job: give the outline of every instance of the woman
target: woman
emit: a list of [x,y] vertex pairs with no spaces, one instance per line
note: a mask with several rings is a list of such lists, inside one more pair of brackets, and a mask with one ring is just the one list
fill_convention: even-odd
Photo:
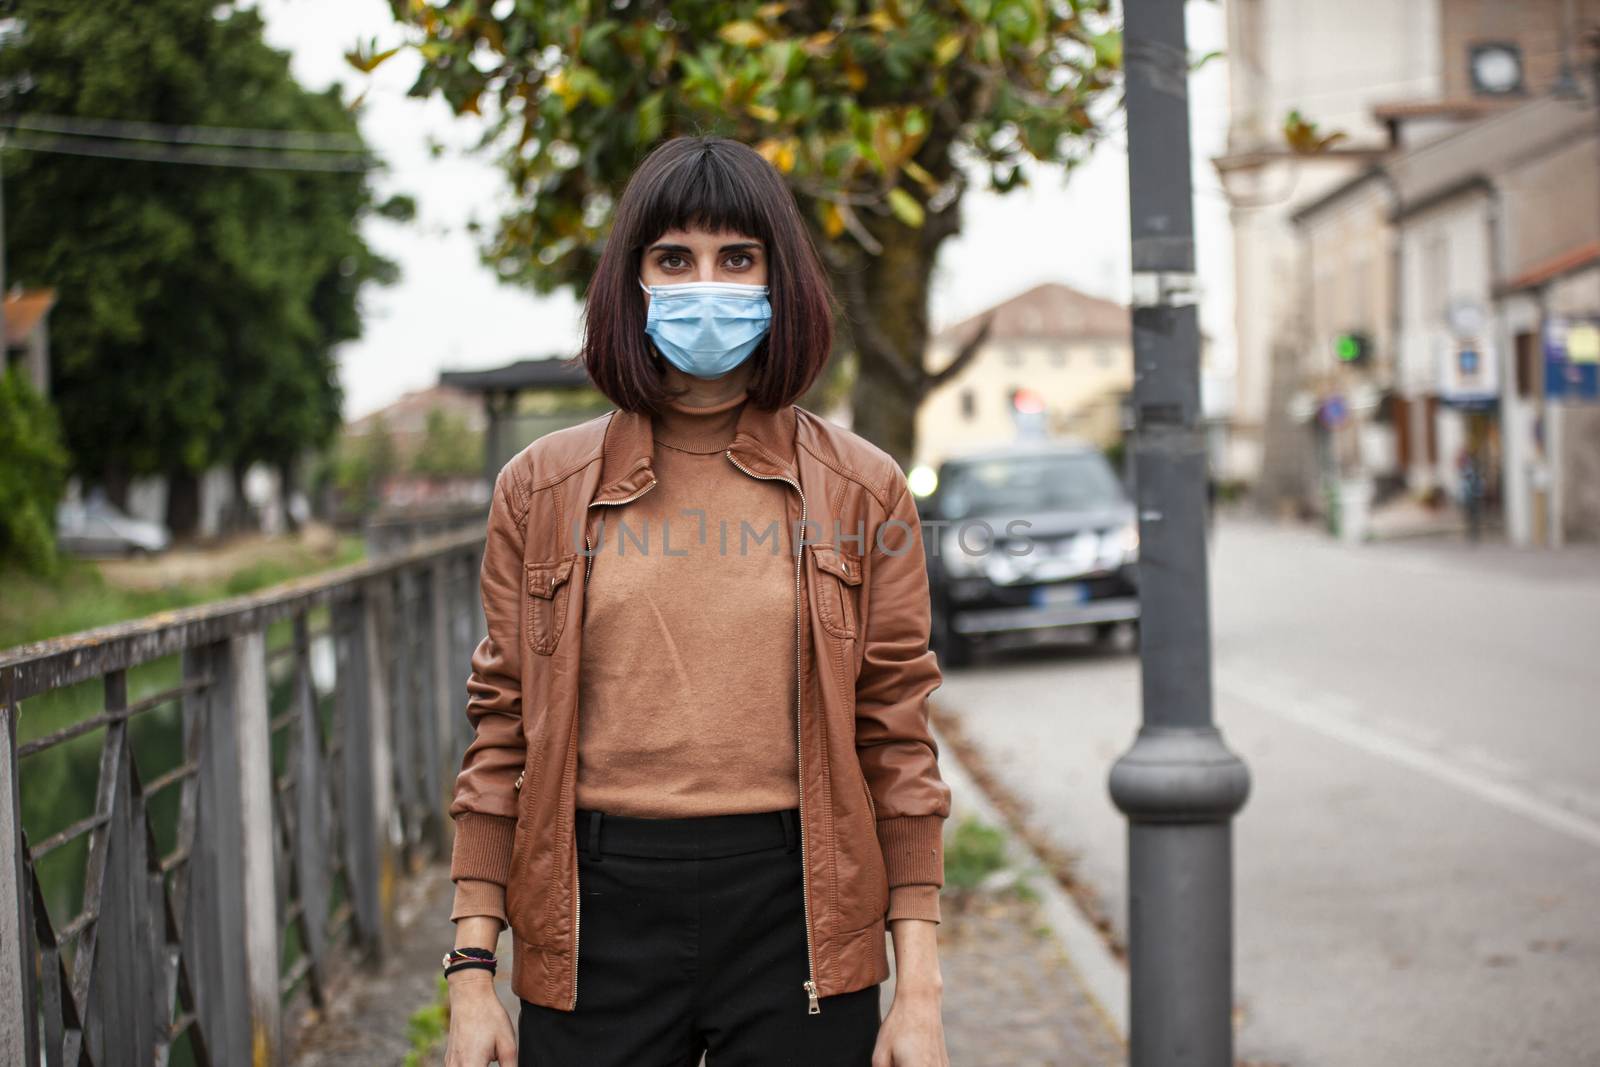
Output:
[[[775,170],[748,146],[718,138],[678,138],[657,148],[637,170],[616,208],[614,226],[588,292],[583,356],[590,377],[617,410],[534,441],[496,479],[481,579],[488,634],[473,654],[467,714],[474,728],[453,798],[456,952],[445,957],[451,999],[450,1067],[516,1062],[562,1067],[749,1064],[818,1067],[946,1067],[935,934],[949,791],[939,774],[925,704],[941,677],[928,643],[928,585],[917,514],[900,467],[882,450],[794,405],[827,363],[833,327],[826,279],[791,194]],[[493,993],[493,947],[509,922],[513,989],[521,1003],[515,1028]],[[889,975],[885,931],[895,944],[895,1001],[880,1020],[879,985]]]

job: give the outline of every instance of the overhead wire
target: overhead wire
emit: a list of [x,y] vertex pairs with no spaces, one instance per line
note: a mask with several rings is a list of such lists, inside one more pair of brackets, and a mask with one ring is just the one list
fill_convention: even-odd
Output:
[[381,160],[366,148],[358,135],[308,131],[181,125],[110,119],[92,119],[38,114],[0,116],[0,146],[30,151],[158,163],[294,171],[337,172],[363,172],[381,167]]

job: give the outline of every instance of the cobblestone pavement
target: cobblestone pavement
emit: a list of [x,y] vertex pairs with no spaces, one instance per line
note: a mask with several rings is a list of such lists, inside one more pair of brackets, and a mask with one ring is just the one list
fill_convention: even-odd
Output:
[[1040,924],[1034,904],[1012,892],[957,894],[945,893],[939,934],[947,1045],[952,1067],[1111,1067],[1125,1062],[1125,1049],[1086,993],[1054,934]]
[[[939,931],[947,1042],[953,1067],[1110,1067],[1124,1062],[1124,1049],[1080,985],[1071,964],[1052,935],[1040,926],[1033,903],[1012,891],[946,892]],[[379,970],[350,978],[326,1015],[313,1018],[294,1044],[297,1067],[391,1067],[402,1063],[410,1047],[406,1022],[432,999],[441,947],[448,937],[449,881],[445,869],[438,865],[407,881],[402,910],[409,919],[398,927],[389,957]],[[508,987],[509,967],[496,980],[503,1000],[511,1010],[517,1004]],[[441,1048],[419,1060],[419,1067],[436,1067],[444,1061]],[[893,979],[885,985],[884,1010],[892,999]],[[508,959],[510,946],[504,939],[499,952]]]

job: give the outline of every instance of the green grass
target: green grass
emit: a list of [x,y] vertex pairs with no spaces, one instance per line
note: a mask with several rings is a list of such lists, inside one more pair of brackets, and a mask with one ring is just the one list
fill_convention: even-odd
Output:
[[969,814],[952,829],[946,842],[944,855],[946,884],[955,889],[976,889],[989,874],[1008,866],[1005,851],[1006,838],[1002,831]]
[[43,578],[18,571],[0,572],[0,650],[7,648],[251,592],[301,576],[359,561],[365,555],[360,537],[349,535],[340,538],[338,550],[330,560],[304,548],[287,549],[281,558],[260,561],[243,567],[221,581],[170,585],[154,591],[125,590],[106,581],[93,561],[67,560],[58,576]]
[[419,1067],[425,1057],[448,1036],[448,982],[441,974],[438,978],[436,1000],[415,1011],[408,1021],[407,1031],[412,1047],[403,1061],[404,1067]]

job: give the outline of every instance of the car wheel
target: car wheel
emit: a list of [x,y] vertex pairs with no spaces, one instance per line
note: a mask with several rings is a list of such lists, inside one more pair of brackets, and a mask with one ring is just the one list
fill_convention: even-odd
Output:
[[[1118,623],[1103,623],[1095,626],[1094,639],[1095,645],[1101,649],[1111,651],[1121,650],[1125,640],[1126,651],[1137,652],[1139,644],[1139,624],[1135,621]],[[1127,634],[1125,639],[1121,636]]]

